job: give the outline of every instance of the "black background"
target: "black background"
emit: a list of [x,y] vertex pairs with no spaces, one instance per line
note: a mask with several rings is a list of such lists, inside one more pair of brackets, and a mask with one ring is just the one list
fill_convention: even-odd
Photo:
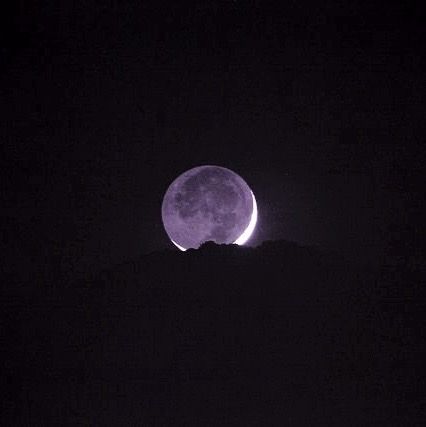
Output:
[[236,171],[250,184],[259,202],[259,221],[250,245],[276,238],[377,254],[386,245],[394,229],[413,235],[420,231],[425,124],[423,118],[423,20],[418,2],[299,2],[221,1],[175,2],[153,1],[43,3],[16,1],[12,13],[4,14],[1,54],[1,134],[4,165],[2,169],[2,204],[6,221],[5,236],[8,269],[58,269],[64,272],[87,271],[171,246],[161,224],[161,199],[172,180],[186,169],[203,164],[217,164]]
[[[14,1],[12,11],[4,11],[0,49],[2,260],[0,347],[3,353],[0,402],[6,425],[332,425],[377,426],[424,425],[426,378],[420,374],[425,360],[424,215],[424,21],[419,2],[343,2],[201,1],[111,1],[57,2]],[[161,202],[168,185],[183,171],[203,163],[225,166],[240,174],[253,189],[259,205],[259,221],[248,248],[207,244],[200,249],[181,253],[171,244],[161,224]]]

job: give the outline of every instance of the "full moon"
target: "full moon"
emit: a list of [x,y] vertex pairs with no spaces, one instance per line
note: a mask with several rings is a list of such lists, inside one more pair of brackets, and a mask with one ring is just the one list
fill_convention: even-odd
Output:
[[184,251],[190,248],[197,248],[206,241],[213,241],[218,244],[229,244],[234,243],[242,245],[249,239],[254,230],[257,220],[257,204],[253,193],[245,181],[236,173],[226,168],[218,166],[206,165],[193,168],[183,173],[174,180],[166,191],[162,205],[162,218],[165,229],[170,239],[180,250]]

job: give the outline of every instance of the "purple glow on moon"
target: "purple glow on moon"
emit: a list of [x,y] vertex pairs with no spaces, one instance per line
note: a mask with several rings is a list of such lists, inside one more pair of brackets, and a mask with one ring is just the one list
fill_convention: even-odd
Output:
[[244,180],[230,169],[211,165],[196,167],[185,172],[173,181],[167,190],[163,200],[162,209],[162,218],[165,229],[170,239],[180,250],[184,251],[189,248],[197,248],[203,243],[210,240],[220,244],[227,244],[234,243],[242,246],[249,239],[253,232],[257,221],[257,204],[253,193]]

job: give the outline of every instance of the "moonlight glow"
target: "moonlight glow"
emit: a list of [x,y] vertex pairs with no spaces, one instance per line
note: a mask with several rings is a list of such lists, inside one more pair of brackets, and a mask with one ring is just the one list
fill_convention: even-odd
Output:
[[256,226],[258,213],[256,200],[254,195],[251,191],[253,202],[253,210],[250,222],[247,228],[246,229],[241,235],[234,243],[240,245],[242,245],[246,243],[251,236]]
[[[250,222],[246,229],[239,237],[234,243],[235,244],[239,245],[243,245],[248,241],[252,234],[254,230],[257,223],[258,212],[257,207],[257,203],[254,195],[251,191],[253,202],[253,210]],[[182,251],[186,251],[187,249],[181,246],[175,242],[176,241],[171,240],[173,244],[177,247]]]
[[162,210],[163,223],[168,236],[175,246],[184,251],[190,248],[197,248],[205,242],[212,241],[218,244],[234,244],[242,245],[249,239],[253,232],[257,221],[257,204],[253,193],[244,179],[231,170],[220,166],[210,165],[204,165],[195,167],[179,175],[171,184],[167,190],[163,199]]

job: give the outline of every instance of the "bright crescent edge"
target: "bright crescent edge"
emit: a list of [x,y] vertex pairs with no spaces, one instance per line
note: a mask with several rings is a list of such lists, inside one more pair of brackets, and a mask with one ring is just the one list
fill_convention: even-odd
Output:
[[[251,191],[253,202],[253,211],[251,217],[251,219],[247,227],[243,233],[242,233],[234,243],[235,244],[240,245],[244,245],[248,240],[251,236],[255,228],[257,222],[258,214],[257,203],[253,192]],[[181,246],[171,239],[172,243],[182,251],[185,251],[188,250]]]

